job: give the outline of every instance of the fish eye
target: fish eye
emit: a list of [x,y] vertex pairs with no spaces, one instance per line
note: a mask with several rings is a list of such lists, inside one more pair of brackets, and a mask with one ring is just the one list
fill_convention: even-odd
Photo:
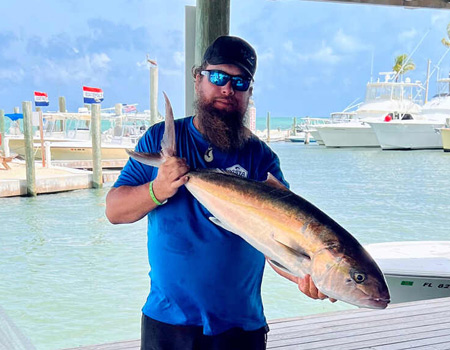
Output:
[[359,284],[362,283],[366,280],[366,274],[359,272],[355,272],[357,271],[353,272],[352,273],[352,278],[355,282]]

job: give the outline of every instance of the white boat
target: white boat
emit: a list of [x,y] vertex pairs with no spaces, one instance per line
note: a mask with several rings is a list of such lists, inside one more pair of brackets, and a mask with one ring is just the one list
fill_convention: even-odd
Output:
[[442,137],[443,148],[444,152],[450,152],[450,127],[448,127],[440,129],[441,139]]
[[444,127],[446,120],[450,114],[450,96],[448,89],[450,78],[438,80],[438,94],[423,106],[420,114],[413,114],[409,120],[396,119],[381,121],[369,122],[376,135],[382,149],[387,150],[403,150],[426,149],[440,149],[443,147],[442,142],[442,138],[438,130]]
[[389,114],[402,116],[409,114],[418,114],[421,110],[420,99],[423,88],[420,82],[411,82],[408,78],[403,81],[398,82],[393,80],[395,74],[392,72],[379,74],[385,75],[385,81],[369,82],[366,88],[366,94],[364,102],[355,110],[352,116],[348,121],[332,123],[325,125],[316,128],[326,147],[379,147],[379,142],[373,130],[368,123],[370,121],[382,121]]
[[384,274],[387,282],[391,297],[391,303],[397,303],[428,299],[450,297],[450,241],[407,241],[405,242],[390,242],[364,245],[365,248],[375,260]]
[[[89,111],[83,109],[83,111],[76,113],[42,113],[45,121],[43,130],[44,142],[49,142],[51,157],[52,160],[63,161],[79,161],[92,160],[92,144],[90,131],[91,117]],[[145,132],[149,125],[149,113],[136,113],[126,114],[102,113],[101,118],[103,122],[107,123],[110,127],[102,133],[102,138],[101,143],[102,149],[101,156],[103,160],[122,160],[129,159],[125,149],[134,148],[140,138]],[[20,155],[26,154],[23,135],[8,136],[10,151]],[[41,145],[38,131],[33,140],[36,159],[42,159]]]

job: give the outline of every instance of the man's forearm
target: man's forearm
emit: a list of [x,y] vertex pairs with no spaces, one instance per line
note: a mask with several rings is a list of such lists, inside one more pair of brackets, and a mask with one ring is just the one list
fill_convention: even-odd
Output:
[[138,221],[157,206],[153,201],[149,193],[149,183],[137,186],[122,186],[115,188],[111,188],[106,198],[106,215],[109,221],[114,224],[126,223],[130,223]]

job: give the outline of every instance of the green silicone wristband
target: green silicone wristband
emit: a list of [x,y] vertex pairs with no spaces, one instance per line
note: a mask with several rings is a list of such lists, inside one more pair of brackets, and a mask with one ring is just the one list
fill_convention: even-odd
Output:
[[156,197],[153,191],[153,182],[152,180],[149,184],[149,192],[152,199],[154,203],[160,206],[166,203],[167,201],[166,199],[164,202],[160,202]]

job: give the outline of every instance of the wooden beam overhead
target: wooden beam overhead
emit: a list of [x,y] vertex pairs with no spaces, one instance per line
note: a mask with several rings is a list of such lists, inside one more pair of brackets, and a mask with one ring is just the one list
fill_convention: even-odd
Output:
[[450,9],[450,0],[311,0],[314,1],[323,1],[341,3],[366,4],[378,5],[395,6],[401,6],[407,8],[423,8],[446,9]]

